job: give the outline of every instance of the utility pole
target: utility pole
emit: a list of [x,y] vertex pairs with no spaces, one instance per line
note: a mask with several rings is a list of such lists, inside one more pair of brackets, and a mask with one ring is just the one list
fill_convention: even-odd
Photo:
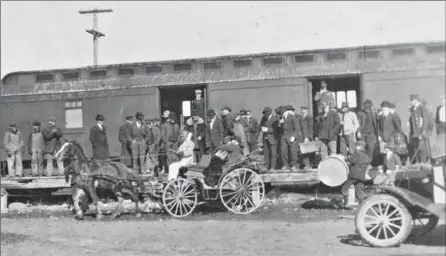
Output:
[[111,9],[93,9],[91,10],[79,11],[80,14],[93,14],[93,29],[87,30],[85,31],[88,33],[93,35],[93,52],[94,54],[93,59],[94,65],[98,65],[98,39],[105,36],[106,35],[98,31],[98,13],[104,13],[113,12],[113,10]]

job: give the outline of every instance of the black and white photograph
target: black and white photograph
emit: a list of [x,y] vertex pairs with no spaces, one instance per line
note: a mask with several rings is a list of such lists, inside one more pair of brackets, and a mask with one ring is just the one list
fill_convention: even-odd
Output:
[[1,256],[81,256],[85,255],[128,256],[150,255],[163,256],[267,256],[271,255],[334,256],[443,256],[446,251],[446,1],[1,1],[1,77],[0,94],[1,246]]

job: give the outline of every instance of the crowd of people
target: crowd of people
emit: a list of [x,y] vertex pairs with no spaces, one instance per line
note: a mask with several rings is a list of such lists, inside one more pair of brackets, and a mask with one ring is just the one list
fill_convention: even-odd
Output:
[[[169,173],[169,169],[173,169],[171,176],[175,176],[181,166],[199,162],[204,154],[212,154],[222,147],[231,149],[230,154],[233,160],[238,156],[248,154],[262,145],[266,169],[273,173],[281,169],[297,171],[311,168],[319,152],[321,159],[333,154],[340,154],[346,157],[352,157],[361,145],[369,163],[375,160],[379,165],[386,161],[386,152],[392,152],[404,160],[408,155],[420,162],[427,162],[429,155],[428,139],[433,123],[437,128],[437,133],[445,133],[445,100],[444,95],[433,119],[418,95],[412,95],[410,99],[410,134],[406,137],[401,128],[402,122],[395,110],[395,105],[385,100],[380,105],[380,110],[373,109],[373,102],[367,99],[362,103],[362,108],[357,114],[351,110],[346,102],[342,103],[340,111],[336,108],[333,93],[327,90],[327,85],[323,81],[321,91],[317,93],[314,100],[318,105],[317,117],[313,119],[306,106],[301,106],[299,112],[291,105],[280,106],[276,108],[264,107],[260,121],[253,117],[252,112],[246,109],[234,113],[230,107],[224,106],[218,116],[214,108],[206,111],[201,90],[196,90],[196,98],[192,103],[191,116],[185,120],[183,127],[178,124],[176,113],[168,110],[164,111],[161,118],[145,118],[143,113],[138,112],[134,116],[127,116],[125,122],[119,129],[118,139],[121,144],[121,162],[140,173]],[[33,123],[33,132],[29,134],[26,147],[32,157],[32,175],[37,176],[63,175],[63,163],[57,162],[57,171],[53,172],[54,155],[61,146],[62,133],[54,117],[50,117],[48,123],[43,126],[37,121]],[[22,176],[22,154],[25,148],[22,135],[19,130],[16,123],[12,123],[5,135],[4,142],[7,153],[9,176]],[[110,158],[107,132],[104,115],[97,115],[96,119],[97,123],[90,130],[89,140],[92,146],[93,158],[103,160]],[[301,148],[310,144],[316,145],[317,152],[303,153]],[[408,142],[413,147],[406,147]]]

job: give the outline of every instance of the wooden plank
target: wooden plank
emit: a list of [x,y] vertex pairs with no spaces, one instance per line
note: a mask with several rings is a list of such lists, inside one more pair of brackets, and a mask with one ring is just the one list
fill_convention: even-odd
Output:
[[278,172],[261,174],[264,183],[272,183],[289,184],[308,183],[312,183],[319,182],[318,176],[317,172],[313,171],[309,172]]
[[71,183],[67,183],[64,179],[56,179],[36,180],[32,181],[24,183],[25,182],[19,182],[15,180],[3,180],[2,178],[1,183],[1,188],[3,188],[7,190],[10,189],[40,189],[61,188],[69,188]]

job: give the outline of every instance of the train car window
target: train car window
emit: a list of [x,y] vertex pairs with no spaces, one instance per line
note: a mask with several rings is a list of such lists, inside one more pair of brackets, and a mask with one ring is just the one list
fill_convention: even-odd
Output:
[[53,74],[48,74],[49,73],[45,74],[37,74],[36,77],[36,82],[46,82],[53,81]]
[[192,70],[192,65],[187,63],[183,63],[181,64],[174,64],[174,71],[188,71]]
[[430,54],[443,53],[443,55],[446,51],[446,46],[444,45],[437,45],[433,46],[427,46],[426,49],[427,53]]
[[134,69],[130,68],[120,68],[122,69],[118,69],[118,76],[133,76],[134,74]]
[[400,56],[409,56],[414,55],[414,51],[415,52],[413,48],[399,48],[397,49],[393,49],[392,52],[393,56],[397,57]]
[[79,72],[64,72],[63,74],[62,72],[63,80],[75,80],[79,79],[80,75]]
[[327,61],[334,61],[345,60],[347,58],[347,54],[342,52],[336,52],[334,53],[327,53],[326,56]]
[[376,50],[373,50],[369,51],[362,51],[358,53],[358,59],[376,59],[380,57],[380,51]]
[[162,67],[160,66],[151,66],[146,68],[146,72],[147,74],[156,73],[161,73],[162,71]]
[[352,90],[348,91],[347,92],[347,101],[350,109],[351,108],[356,108],[357,106],[357,98],[356,91]]
[[212,69],[220,69],[221,67],[221,62],[205,62],[207,63],[203,63],[203,67],[205,70]]
[[243,59],[239,60],[233,60],[233,67],[236,68],[248,67],[252,65],[252,60],[250,59]]
[[69,129],[82,128],[83,128],[83,116],[82,101],[66,101],[65,104],[65,128]]
[[311,54],[306,54],[302,55],[298,55],[294,57],[296,58],[294,58],[296,63],[313,63],[315,60],[315,56]]
[[266,65],[279,65],[283,63],[283,58],[281,57],[267,57],[263,58],[263,64]]
[[96,78],[105,77],[107,75],[107,71],[105,70],[93,70],[95,71],[90,71],[90,78]]

